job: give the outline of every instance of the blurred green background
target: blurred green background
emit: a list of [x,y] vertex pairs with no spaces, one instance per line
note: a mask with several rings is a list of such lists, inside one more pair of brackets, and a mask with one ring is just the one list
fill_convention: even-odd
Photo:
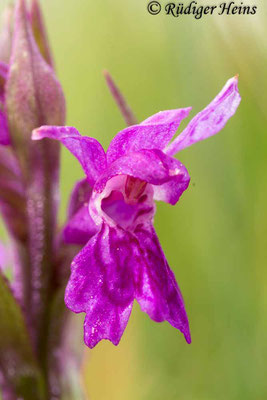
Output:
[[[90,400],[216,400],[262,400],[267,398],[267,264],[267,135],[266,128],[267,86],[266,62],[267,10],[263,0],[248,1],[244,3],[259,6],[256,16],[205,16],[199,21],[190,16],[183,16],[176,19],[164,15],[152,16],[146,11],[147,1],[115,0],[94,1],[86,0],[42,0],[42,5],[56,62],[58,74],[64,88],[68,107],[68,124],[76,127],[84,134],[96,137],[106,147],[116,132],[124,128],[124,123],[106,87],[102,74],[104,68],[109,70],[123,91],[140,121],[159,110],[193,106],[193,115],[209,103],[228,79],[239,72],[242,102],[238,111],[219,135],[181,152],[178,157],[187,167],[192,178],[191,185],[176,207],[159,203],[156,218],[156,228],[164,250],[176,276],[183,293],[192,330],[192,344],[188,346],[180,333],[166,323],[158,324],[153,322],[135,306],[128,326],[118,348],[104,341],[92,351],[87,350],[83,370],[83,380]],[[61,188],[62,202],[60,216],[63,222],[68,197],[75,181],[82,176],[81,168],[73,157],[63,149],[62,158]],[[220,4],[217,0],[199,2],[199,4]],[[8,1],[1,0],[0,12]]]

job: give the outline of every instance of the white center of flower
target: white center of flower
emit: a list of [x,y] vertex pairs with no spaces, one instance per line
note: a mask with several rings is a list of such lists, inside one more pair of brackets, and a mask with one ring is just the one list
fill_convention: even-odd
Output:
[[102,193],[93,193],[89,207],[90,213],[96,224],[100,224],[104,220],[110,227],[119,226],[126,230],[134,230],[137,225],[149,219],[153,219],[154,211],[153,191],[152,186],[141,180],[128,176],[123,175],[115,177],[109,180],[105,188]]

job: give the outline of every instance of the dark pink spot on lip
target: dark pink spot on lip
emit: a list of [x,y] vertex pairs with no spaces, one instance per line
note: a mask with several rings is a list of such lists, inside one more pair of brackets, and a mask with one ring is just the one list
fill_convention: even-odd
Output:
[[114,190],[108,197],[102,200],[102,209],[106,215],[107,215],[117,224],[125,228],[131,221],[136,213],[136,205],[126,203],[124,197],[122,193]]
[[147,199],[147,195],[145,195],[147,194],[143,195],[139,198],[138,202],[141,203],[145,202]]
[[218,125],[223,121],[224,117],[222,114],[219,119],[216,121],[216,125]]
[[135,220],[139,217],[143,215],[151,213],[153,211],[153,207],[149,207],[139,210],[135,217]]

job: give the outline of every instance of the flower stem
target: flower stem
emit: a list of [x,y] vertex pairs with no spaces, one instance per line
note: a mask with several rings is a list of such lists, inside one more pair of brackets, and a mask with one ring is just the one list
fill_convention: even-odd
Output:
[[109,72],[105,70],[103,73],[107,83],[109,89],[114,99],[117,104],[122,115],[127,125],[128,126],[135,125],[137,124],[137,120],[130,107],[127,103],[123,95],[116,84],[115,83]]

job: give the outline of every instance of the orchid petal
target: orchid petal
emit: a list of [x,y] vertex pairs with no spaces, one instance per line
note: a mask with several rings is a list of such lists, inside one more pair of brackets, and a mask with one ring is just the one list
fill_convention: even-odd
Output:
[[[178,175],[173,177],[167,182],[160,185],[153,185],[154,195],[154,200],[163,201],[172,205],[175,205],[179,200],[184,191],[188,188],[190,181],[190,177],[185,167],[184,167],[182,163],[178,166],[181,172]],[[176,163],[179,163],[178,159]]]
[[91,237],[95,235],[98,230],[90,215],[88,206],[91,196],[92,192],[92,188],[86,179],[83,179],[76,184],[71,195],[70,201],[68,209],[68,220],[63,230],[63,239],[65,243],[69,244],[73,244],[84,245],[88,242]]
[[88,203],[91,197],[92,191],[92,187],[91,187],[86,179],[82,179],[75,184],[73,190],[71,194],[69,203],[68,208],[68,218],[70,218],[75,215],[78,210],[82,207],[83,207],[85,203]]
[[85,343],[92,349],[101,339],[107,339],[111,341],[116,345],[118,344],[128,321],[131,311],[134,295],[134,288],[133,271],[139,259],[138,247],[136,241],[133,236],[121,229],[109,227],[104,223],[100,230],[88,243],[75,258],[71,267],[71,276],[66,289],[65,300],[67,307],[75,313],[85,312],[86,316],[84,328],[85,338]]
[[238,90],[238,77],[236,76],[228,81],[222,90],[208,106],[194,117],[182,133],[170,144],[165,148],[165,153],[169,155],[173,155],[185,148],[188,147],[197,142],[205,139],[219,132],[224,127],[227,122],[235,113],[241,100]]
[[184,166],[177,160],[167,156],[159,150],[141,150],[137,152],[130,153],[118,159],[108,167],[104,174],[99,179],[96,183],[94,189],[95,191],[100,192],[103,190],[108,180],[115,176],[122,175],[129,175],[154,185],[161,185],[179,176],[179,179],[184,179],[184,176],[188,174]]
[[132,302],[127,306],[121,307],[113,304],[106,301],[104,297],[100,297],[99,300],[93,308],[91,312],[86,314],[84,325],[84,340],[86,345],[90,348],[95,347],[98,342],[104,339],[109,340],[115,345],[118,345],[126,327],[132,310]]
[[63,231],[63,239],[65,243],[70,244],[84,245],[88,242],[91,237],[95,235],[98,229],[91,217],[89,213],[88,204],[84,204],[67,223]]
[[130,152],[135,152],[144,149],[164,149],[172,138],[177,130],[182,120],[187,117],[191,109],[192,108],[183,108],[185,109],[169,110],[160,112],[147,119],[140,124],[131,126],[118,133],[112,141],[107,151],[107,156],[108,164],[114,162],[117,158],[121,157]]
[[140,226],[136,229],[135,234],[138,239],[143,257],[144,263],[139,263],[136,270],[136,292],[135,296],[141,307],[141,310],[147,313],[151,319],[157,322],[167,321],[173,326],[182,332],[187,342],[190,344],[191,340],[188,320],[181,292],[176,282],[174,274],[170,269],[152,225],[148,224],[145,226]]
[[39,140],[44,138],[48,138],[58,140],[78,159],[86,174],[89,183],[93,185],[94,183],[105,169],[106,167],[106,158],[104,150],[98,141],[93,138],[82,136],[80,134],[75,128],[71,127],[47,126],[43,126],[34,130],[32,136],[32,140]]

